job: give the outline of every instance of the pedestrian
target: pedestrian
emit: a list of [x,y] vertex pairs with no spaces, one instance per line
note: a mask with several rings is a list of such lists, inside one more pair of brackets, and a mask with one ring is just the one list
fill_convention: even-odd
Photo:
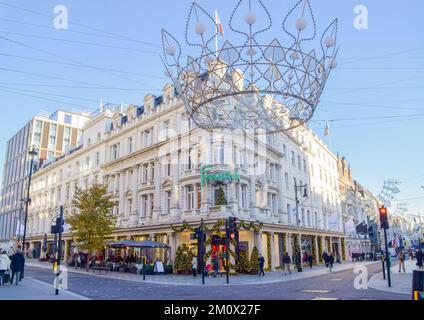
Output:
[[197,267],[198,263],[197,258],[196,256],[193,256],[191,263],[191,267],[193,274],[194,277],[196,277],[197,271]]
[[10,264],[11,262],[7,254],[6,253],[4,250],[0,256],[0,285],[4,285],[5,283],[5,275],[6,271],[10,269]]
[[423,254],[421,248],[418,248],[416,253],[415,256],[417,261],[416,265],[421,269],[423,268]]
[[308,255],[308,260],[310,268],[311,269],[312,269],[313,263],[313,256],[312,255]]
[[24,267],[25,259],[22,254],[19,248],[18,248],[15,254],[12,256],[11,263],[10,267],[12,271],[11,280],[11,284],[13,284],[14,277],[16,274],[16,287],[21,278],[21,273]]
[[405,258],[403,250],[399,250],[398,256],[399,264],[399,271],[400,273],[402,268],[404,273],[405,271],[405,264],[404,262]]
[[79,254],[77,254],[75,266],[76,270],[78,268],[81,268],[81,255]]
[[330,253],[327,259],[328,259],[328,263],[330,270],[331,273],[333,267],[334,261],[334,256],[332,252],[330,252]]
[[212,276],[216,277],[219,272],[219,259],[217,254],[215,254],[213,258],[213,263],[214,275]]
[[289,274],[291,274],[290,264],[292,263],[291,259],[287,252],[285,252],[282,259],[283,265],[284,274],[287,275],[286,269],[287,271],[288,269]]
[[337,253],[336,259],[337,263],[341,264],[341,258],[340,254]]
[[325,250],[322,255],[322,257],[324,261],[326,267],[328,267],[328,255]]
[[264,269],[264,264],[265,260],[263,256],[261,255],[263,254],[259,254],[258,263],[259,261],[259,272],[258,276],[265,276]]

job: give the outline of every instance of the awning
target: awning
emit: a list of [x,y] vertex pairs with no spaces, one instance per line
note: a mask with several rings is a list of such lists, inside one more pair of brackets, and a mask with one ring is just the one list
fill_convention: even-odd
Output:
[[108,245],[108,247],[113,248],[124,248],[128,247],[145,248],[168,248],[167,244],[157,242],[149,240],[138,241],[130,240],[120,240],[122,241],[115,242]]

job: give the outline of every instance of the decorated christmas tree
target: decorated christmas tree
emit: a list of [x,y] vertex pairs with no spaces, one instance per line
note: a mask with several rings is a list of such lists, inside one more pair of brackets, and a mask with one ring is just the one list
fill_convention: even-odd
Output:
[[176,252],[176,256],[174,265],[174,269],[178,272],[181,272],[190,271],[191,267],[192,254],[187,246],[183,244],[183,245],[178,247]]
[[227,205],[227,200],[225,194],[225,193],[222,186],[221,185],[217,191],[216,190],[216,195],[215,204],[216,206],[223,205]]
[[250,265],[250,272],[255,273],[259,272],[259,252],[257,248],[255,246],[252,251],[251,257],[249,265]]
[[247,255],[247,254],[244,250],[240,250],[239,255],[239,257],[237,263],[237,272],[241,273],[245,273],[248,272],[249,262]]

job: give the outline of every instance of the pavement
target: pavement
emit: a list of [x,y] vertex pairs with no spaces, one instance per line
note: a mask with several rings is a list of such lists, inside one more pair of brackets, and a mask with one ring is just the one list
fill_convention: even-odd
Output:
[[411,295],[412,287],[412,270],[419,270],[416,266],[416,260],[406,260],[405,263],[405,272],[398,272],[398,265],[393,266],[391,269],[391,287],[388,287],[388,280],[383,278],[383,273],[381,272],[374,275],[369,279],[368,286],[371,288],[388,292],[409,295]]
[[18,286],[9,284],[0,287],[0,301],[7,300],[86,300],[89,299],[73,292],[65,290],[60,290],[59,295],[55,296],[55,291],[52,284],[49,284],[31,277],[26,277],[20,282],[19,282]]
[[[263,277],[259,277],[255,275],[249,275],[241,274],[230,277],[229,284],[226,283],[226,275],[214,277],[205,277],[205,286],[242,285],[267,284],[284,282],[303,279],[320,276],[329,273],[329,269],[324,266],[315,266],[311,269],[305,266],[302,273],[292,267],[292,274],[285,275],[281,270],[269,272]],[[143,281],[142,275],[129,273],[113,272],[99,274],[71,267],[66,267],[67,273],[73,273],[93,276],[96,277],[123,280],[156,284],[183,286],[202,286],[202,278],[199,274],[195,277],[189,275],[166,274],[152,275],[146,275],[146,280]],[[368,266],[377,262],[344,262],[341,264],[335,264],[333,270],[335,272],[353,269],[356,266],[361,265]],[[41,262],[28,259],[25,265],[29,266],[52,270],[52,264],[45,262]]]

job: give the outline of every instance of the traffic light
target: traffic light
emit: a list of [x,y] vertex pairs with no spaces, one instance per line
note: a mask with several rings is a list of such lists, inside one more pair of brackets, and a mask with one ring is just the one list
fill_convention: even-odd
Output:
[[380,221],[380,225],[382,229],[389,229],[388,214],[387,208],[386,208],[383,206],[379,208]]
[[228,222],[227,238],[231,240],[236,239],[237,230],[236,219],[235,217],[229,217]]

